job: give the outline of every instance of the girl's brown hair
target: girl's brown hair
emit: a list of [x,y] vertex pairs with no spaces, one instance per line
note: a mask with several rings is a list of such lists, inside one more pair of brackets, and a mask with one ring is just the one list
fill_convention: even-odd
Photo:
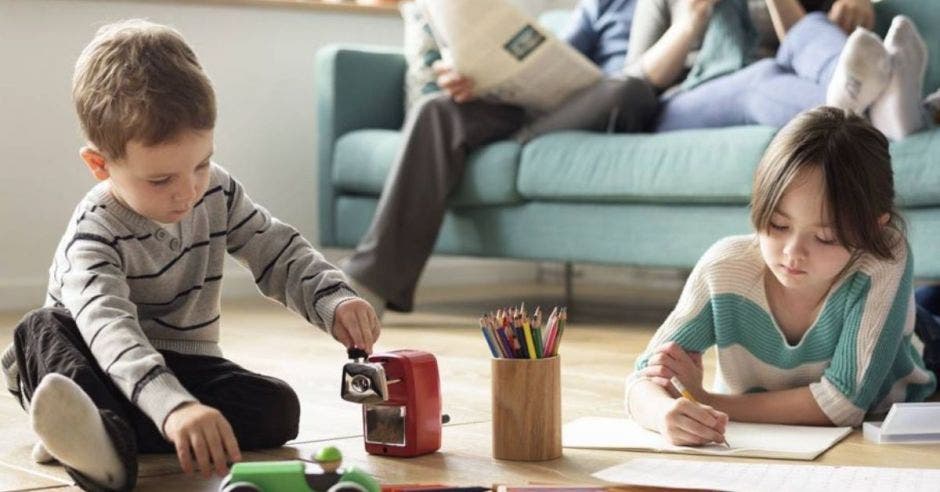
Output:
[[[834,233],[840,244],[856,253],[867,252],[884,259],[893,259],[897,240],[903,236],[904,224],[895,207],[895,194],[892,170],[887,138],[863,118],[834,107],[821,107],[801,113],[785,126],[771,142],[756,171],[751,202],[751,221],[757,231],[769,231],[771,218],[786,190],[802,172],[815,168],[820,169],[825,180],[826,199]],[[886,213],[889,218],[888,224],[882,225],[881,219]]]
[[194,53],[179,33],[171,28],[142,20],[134,19],[103,26],[81,54],[76,64],[72,88],[73,98],[81,125],[88,140],[111,159],[124,158],[127,142],[137,140],[148,146],[170,141],[182,130],[206,130],[214,127],[216,115],[215,95],[210,81],[200,65]]

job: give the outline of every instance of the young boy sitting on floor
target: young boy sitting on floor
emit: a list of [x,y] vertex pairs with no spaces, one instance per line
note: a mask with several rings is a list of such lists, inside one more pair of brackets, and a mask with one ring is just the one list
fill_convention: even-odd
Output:
[[381,330],[373,309],[346,285],[346,278],[293,229],[251,201],[240,184],[212,160],[216,111],[214,90],[191,49],[176,30],[136,19],[102,27],[78,59],[73,80],[73,98],[88,142],[79,155],[99,182],[76,207],[52,262],[45,306],[28,314],[15,330],[14,344],[3,354],[3,367],[9,388],[30,413],[32,425],[40,439],[33,457],[59,460],[81,487],[91,490],[130,490],[136,483],[138,453],[175,452],[184,471],[190,474],[196,464],[207,478],[213,471],[224,476],[227,462],[240,461],[240,449],[276,447],[298,436],[299,398],[285,382],[249,371],[223,358],[219,345],[221,282],[226,251],[250,269],[260,290],[322,328],[343,344],[370,351]]

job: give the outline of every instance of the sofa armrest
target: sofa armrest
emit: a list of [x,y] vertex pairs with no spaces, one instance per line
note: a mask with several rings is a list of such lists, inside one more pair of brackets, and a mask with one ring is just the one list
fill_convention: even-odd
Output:
[[331,180],[334,145],[337,139],[350,131],[367,128],[397,129],[401,127],[404,116],[403,102],[404,92],[403,86],[406,64],[401,51],[394,48],[348,45],[329,45],[318,50],[316,56],[318,195],[319,215],[319,243],[324,246],[336,245],[334,202],[335,195]]

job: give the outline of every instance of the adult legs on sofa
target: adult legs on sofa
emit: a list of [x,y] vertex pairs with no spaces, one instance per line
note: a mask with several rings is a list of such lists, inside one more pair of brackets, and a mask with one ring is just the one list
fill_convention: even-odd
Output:
[[775,58],[758,61],[735,73],[709,81],[688,91],[678,93],[664,101],[656,126],[656,131],[669,131],[682,129],[757,124],[781,127],[801,111],[823,104],[826,100],[826,91],[847,38],[842,31],[828,20],[825,13],[813,12],[805,16],[790,28],[783,40]]
[[595,85],[574,95],[558,109],[535,119],[513,136],[518,142],[524,143],[540,135],[556,131],[577,129],[599,132],[637,132],[645,130],[658,110],[659,105],[653,87],[642,79],[632,77],[608,78]]
[[656,131],[755,124],[782,127],[799,112],[823,104],[834,106],[864,115],[869,109],[873,125],[894,141],[921,129],[926,125],[921,98],[927,58],[927,47],[912,20],[904,16],[895,16],[884,41],[872,32],[859,28],[848,37],[821,12],[813,12],[803,17],[788,30],[775,59],[759,61],[733,74],[713,80],[688,91],[675,94],[665,101],[656,126]]
[[[372,223],[353,254],[341,265],[359,291],[368,290],[394,310],[411,311],[417,282],[436,241],[446,208],[447,199],[462,177],[467,155],[472,151],[490,142],[507,137],[520,129],[527,120],[526,112],[519,107],[476,100],[458,104],[445,94],[426,97],[410,115],[404,129],[404,144],[387,179]],[[656,112],[657,101],[651,88],[638,78],[607,79],[578,94],[549,114],[537,120],[524,131],[526,138],[561,129],[606,130],[613,121],[612,130],[626,132],[642,131]]]

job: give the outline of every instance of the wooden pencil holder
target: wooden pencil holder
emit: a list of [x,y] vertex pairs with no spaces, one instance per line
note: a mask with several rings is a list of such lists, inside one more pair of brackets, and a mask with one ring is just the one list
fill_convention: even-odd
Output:
[[555,356],[542,359],[516,359],[492,358],[492,390],[493,456],[497,459],[525,461],[537,461],[554,459],[562,456],[561,418],[560,357]]

